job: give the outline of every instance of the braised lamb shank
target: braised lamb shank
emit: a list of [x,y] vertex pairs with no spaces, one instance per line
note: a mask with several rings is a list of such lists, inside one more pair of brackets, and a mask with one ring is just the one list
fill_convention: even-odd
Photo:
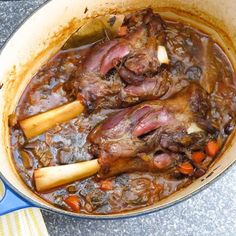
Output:
[[170,73],[162,69],[157,57],[157,49],[159,45],[165,44],[165,24],[158,14],[154,14],[151,9],[147,9],[134,14],[126,16],[122,28],[126,30],[122,35],[112,40],[107,39],[97,43],[93,46],[85,57],[77,71],[64,86],[65,90],[73,97],[82,96],[86,104],[89,109],[125,106],[147,100],[161,98],[167,98],[184,88],[189,84],[185,78],[177,76],[173,77]]
[[188,157],[188,150],[197,150],[203,148],[207,139],[207,132],[202,125],[202,120],[206,120],[208,108],[207,96],[204,90],[198,85],[193,84],[182,91],[172,98],[167,100],[156,100],[142,103],[132,107],[127,108],[111,116],[95,128],[87,138],[91,144],[91,153],[99,158],[99,162],[101,166],[100,177],[112,176],[122,172],[139,171],[161,171],[175,167],[176,161],[181,162],[181,158]]

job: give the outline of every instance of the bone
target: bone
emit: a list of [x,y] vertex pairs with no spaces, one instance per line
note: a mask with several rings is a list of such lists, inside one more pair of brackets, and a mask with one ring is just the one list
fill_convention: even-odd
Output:
[[162,64],[169,64],[169,60],[167,52],[165,47],[160,45],[158,46],[157,55],[158,59],[161,65]]
[[78,163],[59,166],[54,166],[50,167],[40,168],[34,171],[34,178],[37,191],[42,192],[50,190],[54,188],[59,187],[63,185],[68,184],[81,179],[92,176],[98,172],[100,168],[100,166],[98,163],[97,158],[93,160]]
[[19,121],[20,126],[28,140],[43,133],[49,129],[57,125],[58,124],[65,122],[74,118],[80,114],[84,111],[84,105],[79,101],[77,100],[72,102],[53,109],[43,113],[38,114],[21,121]]

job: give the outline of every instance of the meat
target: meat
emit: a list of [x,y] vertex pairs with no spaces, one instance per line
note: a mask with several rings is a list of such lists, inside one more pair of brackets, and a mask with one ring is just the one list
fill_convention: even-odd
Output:
[[142,47],[133,51],[129,58],[125,61],[124,66],[130,71],[137,75],[148,74],[150,74],[155,73],[160,65],[157,59],[157,41],[155,37],[150,37],[149,39],[148,37],[146,44]]
[[[113,65],[112,63],[120,58],[125,55],[128,51],[128,46],[126,47],[117,40],[110,41],[106,41],[98,44],[91,48],[89,53],[88,53],[83,61],[83,64],[64,86],[64,89],[73,97],[77,97],[78,95],[83,98],[89,109],[97,107],[97,104],[101,104],[103,99],[106,97],[112,97],[119,93],[120,89],[122,88],[122,84],[119,78],[114,77],[105,78],[104,75]],[[106,54],[109,57],[105,57]],[[96,104],[94,103],[96,100]]]
[[[80,80],[76,79],[69,82],[66,86],[74,96],[81,97],[89,110],[98,109],[102,107],[105,108],[119,107],[121,101],[119,100],[118,96],[123,86],[121,81],[114,76],[110,76],[110,81],[100,77],[97,73],[92,72],[88,72],[80,75]],[[77,92],[79,87],[80,93]]]
[[[88,137],[88,141],[91,145],[90,152],[99,158],[99,162],[101,166],[100,176],[110,176],[119,173],[135,170],[141,170],[160,171],[161,167],[172,166],[179,153],[185,152],[189,149],[194,148],[198,148],[204,145],[206,136],[203,132],[194,132],[188,133],[188,129],[193,123],[197,123],[199,119],[206,119],[208,107],[204,105],[207,104],[207,94],[197,85],[193,84],[174,97],[165,101],[157,100],[142,103],[136,106],[126,108],[110,117],[100,124],[92,131]],[[157,156],[159,157],[157,166],[154,163]],[[149,161],[146,162],[139,160],[146,157]],[[164,155],[160,157],[156,154],[160,152]],[[177,154],[173,157],[171,154]]]
[[151,100],[160,98],[161,99],[166,99],[170,97],[180,91],[184,88],[189,85],[189,83],[184,77],[180,76],[175,76],[173,75],[169,72],[165,70],[161,73],[153,77],[149,78],[145,78],[144,81],[137,85],[129,85],[123,89],[121,96],[122,96],[122,100],[128,102],[128,103],[140,101]]
[[144,155],[140,157],[131,158],[123,159],[116,159],[109,168],[108,170],[108,167],[103,167],[102,171],[100,171],[99,176],[101,178],[105,178],[116,175],[126,172],[133,172],[137,171],[144,172],[160,172],[169,171],[174,168],[176,164],[179,159],[179,156],[175,154],[163,153],[155,155]]
[[[140,35],[139,37],[135,37],[135,40],[130,40],[136,44],[132,43],[133,49],[129,55],[122,68],[120,69],[127,70],[129,73],[133,73],[133,77],[135,76],[140,77],[140,75],[151,75],[155,73],[159,70],[160,65],[157,59],[157,46],[162,45],[165,41],[165,25],[163,21],[158,14],[154,14],[151,9],[147,9],[140,12],[126,17],[126,23],[129,28],[130,25],[131,31],[134,27],[138,27],[137,31]],[[118,71],[121,77],[125,81],[127,81],[127,77],[122,73]]]
[[118,72],[120,77],[121,77],[124,82],[128,84],[135,84],[133,85],[139,84],[144,81],[144,76],[142,75],[136,75],[135,73],[124,67],[121,67]]
[[[98,107],[120,107],[122,104],[137,103],[137,96],[131,91],[138,90],[134,86],[142,85],[145,94],[147,89],[158,90],[156,84],[165,83],[165,91],[161,93],[157,91],[153,92],[155,99],[164,94],[168,87],[169,79],[158,79],[163,75],[155,76],[160,70],[160,64],[157,57],[157,46],[165,42],[164,31],[165,27],[164,23],[158,14],[154,14],[151,9],[149,9],[130,15],[125,18],[123,26],[127,28],[127,33],[121,37],[110,40],[105,40],[94,45],[86,55],[82,61],[82,66],[78,67],[78,70],[64,86],[65,90],[74,98],[78,96],[83,98],[89,109],[94,109]],[[152,96],[141,95],[139,102],[148,99]],[[131,87],[127,86],[128,83]]]

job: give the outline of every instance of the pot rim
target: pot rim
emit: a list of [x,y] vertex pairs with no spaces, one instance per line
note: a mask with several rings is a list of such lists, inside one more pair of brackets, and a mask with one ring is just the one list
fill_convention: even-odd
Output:
[[[7,184],[14,193],[14,194],[19,196],[25,200],[29,203],[29,207],[35,207],[51,212],[74,218],[80,219],[101,220],[109,220],[126,219],[136,217],[144,216],[148,214],[151,214],[170,207],[182,202],[188,199],[201,192],[217,181],[221,177],[223,177],[236,162],[236,159],[231,163],[221,172],[212,179],[207,181],[200,187],[186,195],[175,200],[171,202],[165,204],[161,206],[154,206],[149,209],[145,209],[145,207],[136,210],[139,212],[134,212],[130,211],[122,213],[108,215],[91,215],[81,214],[75,213],[58,208],[54,208],[49,206],[44,205],[41,203],[25,195],[12,184],[8,180],[0,171],[0,177],[3,181],[3,183]],[[4,43],[0,49],[0,58],[2,53],[2,52],[8,43],[11,39],[21,27],[27,21],[42,8],[54,0],[47,0],[32,11],[31,14],[26,17],[13,31],[7,38]],[[36,194],[32,191],[31,189],[32,194]]]

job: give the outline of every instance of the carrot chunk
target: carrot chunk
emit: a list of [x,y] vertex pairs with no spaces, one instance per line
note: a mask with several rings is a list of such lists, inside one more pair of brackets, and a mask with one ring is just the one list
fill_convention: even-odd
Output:
[[100,189],[104,191],[112,190],[113,189],[112,182],[113,181],[108,180],[105,180],[101,181],[101,184]]
[[126,26],[121,26],[118,31],[118,36],[124,36],[128,33],[127,30],[128,30]]
[[193,174],[193,166],[188,162],[184,162],[180,164],[178,168],[179,172],[183,173],[181,174],[189,175]]
[[199,164],[204,160],[206,156],[205,153],[198,151],[200,152],[196,152],[192,153],[192,157],[191,155],[193,161],[198,164]]
[[75,212],[80,212],[80,200],[78,196],[74,195],[68,197],[63,201]]
[[213,140],[211,141],[209,141],[205,149],[207,154],[212,157],[215,157],[218,152],[220,148],[219,144],[215,141]]

